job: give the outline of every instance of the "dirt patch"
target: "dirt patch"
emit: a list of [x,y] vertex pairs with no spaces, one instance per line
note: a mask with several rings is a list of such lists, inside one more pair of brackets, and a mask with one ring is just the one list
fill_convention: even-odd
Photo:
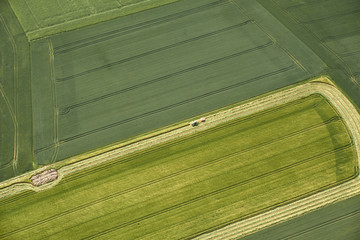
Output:
[[37,187],[53,181],[57,179],[58,177],[58,172],[54,169],[50,169],[43,171],[44,172],[32,176],[30,179],[34,186],[38,186]]

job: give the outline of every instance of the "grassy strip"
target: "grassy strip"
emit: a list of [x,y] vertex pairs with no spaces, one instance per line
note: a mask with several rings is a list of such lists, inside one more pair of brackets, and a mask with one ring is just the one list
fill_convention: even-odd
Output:
[[[21,236],[32,231],[40,232],[39,238],[46,237],[41,229],[52,229],[48,233],[54,238],[69,237],[69,232],[80,237],[111,236],[120,234],[124,237],[156,236],[161,238],[171,236],[181,237],[210,228],[228,221],[257,211],[256,206],[263,207],[265,197],[263,189],[272,186],[269,192],[273,197],[279,195],[279,199],[268,202],[269,206],[335,183],[352,174],[352,170],[337,176],[336,168],[343,164],[352,165],[352,150],[346,147],[350,141],[341,121],[335,118],[337,115],[328,104],[317,104],[323,100],[316,94],[297,104],[288,106],[256,117],[254,121],[239,119],[198,134],[196,138],[179,139],[177,144],[166,145],[154,151],[150,149],[138,154],[118,160],[123,163],[102,168],[97,168],[74,181],[66,181],[48,191],[29,195],[1,205],[4,222],[1,223],[6,232],[3,236]],[[318,113],[318,109],[329,113],[329,121],[324,121]],[[336,161],[335,147],[342,152],[343,161]],[[244,206],[237,217],[232,214],[239,204]],[[47,208],[47,213],[38,208],[48,202],[53,202]],[[31,213],[34,218],[25,220],[21,217]],[[212,215],[213,223],[203,221]],[[250,196],[254,196],[252,201],[243,201]],[[84,234],[83,228],[92,229]],[[100,226],[99,221],[108,223]],[[231,156],[225,156],[230,152],[234,152]],[[62,229],[55,227],[54,222]],[[280,195],[275,191],[283,191]],[[88,209],[92,209],[91,215]]]

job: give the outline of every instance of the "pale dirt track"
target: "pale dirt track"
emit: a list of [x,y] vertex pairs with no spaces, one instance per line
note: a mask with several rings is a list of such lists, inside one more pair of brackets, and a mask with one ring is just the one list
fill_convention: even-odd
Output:
[[[1,183],[0,186],[0,199],[6,197],[19,193],[25,190],[42,191],[55,186],[64,176],[114,159],[173,139],[207,129],[214,126],[233,119],[249,115],[268,108],[277,106],[314,93],[319,93],[329,100],[343,118],[351,134],[356,149],[357,155],[360,156],[360,116],[354,107],[340,91],[333,86],[329,84],[318,82],[311,82],[306,84],[275,93],[232,108],[230,109],[206,116],[206,122],[195,128],[188,126],[128,145],[124,147],[71,164],[58,169],[59,177],[56,181],[37,187],[29,183],[16,183],[21,179],[28,178],[32,175],[52,166],[49,166]],[[213,232],[202,235],[195,239],[233,239],[245,236],[256,231],[297,216],[340,200],[345,199],[360,193],[360,178],[358,175],[356,178],[340,185],[292,203],[227,226]],[[357,161],[359,162],[359,157],[357,157]]]

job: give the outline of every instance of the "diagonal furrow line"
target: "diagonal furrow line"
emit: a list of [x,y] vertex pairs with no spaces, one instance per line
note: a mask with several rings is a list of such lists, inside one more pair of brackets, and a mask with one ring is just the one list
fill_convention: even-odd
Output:
[[166,50],[186,44],[195,41],[208,37],[216,35],[227,31],[241,27],[254,22],[251,20],[249,20],[244,22],[234,25],[221,29],[191,38],[165,46],[142,53],[138,55],[133,56],[113,62],[97,67],[78,73],[65,77],[55,79],[58,81],[64,81],[72,79],[88,74],[104,69],[111,67],[131,61],[139,58],[147,56]]
[[[128,34],[136,31],[163,23],[167,23],[178,19],[184,17],[194,14],[228,3],[228,1],[220,0],[214,2],[197,7],[187,10],[162,17],[148,21],[125,27],[115,30],[100,34],[90,37],[71,42],[54,48],[55,54],[59,54],[68,52],[79,48],[84,47],[100,42]],[[74,47],[66,48],[72,46],[72,45],[76,45]],[[63,48],[65,50],[59,50]]]
[[[140,189],[180,175],[186,173],[196,170],[203,167],[218,163],[232,157],[249,152],[258,148],[266,146],[279,141],[287,139],[308,131],[312,130],[330,123],[342,119],[337,116],[335,116],[321,123],[316,124],[292,133],[283,136],[278,138],[267,141],[233,153],[212,160],[204,163],[200,164],[194,166],[168,175],[139,185],[128,189],[123,190],[95,200],[60,213],[38,221],[30,224],[19,229],[17,229],[0,236],[1,237],[12,235],[22,231],[27,230],[40,225],[75,212],[79,211],[83,209],[103,202]],[[351,146],[351,143],[345,146]]]
[[303,160],[280,168],[254,177],[237,183],[232,184],[223,188],[210,192],[188,200],[174,205],[152,213],[146,215],[121,224],[107,229],[90,236],[83,238],[84,239],[93,239],[104,235],[136,223],[138,223],[148,219],[168,212],[188,205],[211,196],[227,191],[231,190],[235,188],[263,178],[268,177],[275,174],[292,168],[301,165],[317,158],[326,156],[335,152],[343,150],[352,145],[349,144],[344,146],[343,146],[336,149],[325,152]]
[[252,52],[258,50],[265,48],[273,44],[273,42],[268,42],[267,44],[261,45],[242,51],[223,57],[191,67],[157,78],[141,83],[132,86],[116,91],[100,96],[89,100],[72,105],[61,109],[60,112],[61,115],[67,114],[70,110],[105,99],[111,97],[130,91],[146,86],[180,75],[199,69],[218,63]]

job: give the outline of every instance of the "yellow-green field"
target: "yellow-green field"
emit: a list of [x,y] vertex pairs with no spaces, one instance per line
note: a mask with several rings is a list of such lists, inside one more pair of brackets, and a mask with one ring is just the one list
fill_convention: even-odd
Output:
[[131,239],[135,238],[148,239],[190,238],[215,229],[230,223],[293,201],[338,184],[354,176],[354,153],[352,144],[341,117],[335,112],[327,100],[320,95],[315,94],[272,108],[184,137],[148,149],[66,177],[54,188],[40,193],[28,192],[0,201],[1,239],[21,239],[31,235],[33,239],[62,239],[66,238],[87,239],[99,238],[104,239]]

